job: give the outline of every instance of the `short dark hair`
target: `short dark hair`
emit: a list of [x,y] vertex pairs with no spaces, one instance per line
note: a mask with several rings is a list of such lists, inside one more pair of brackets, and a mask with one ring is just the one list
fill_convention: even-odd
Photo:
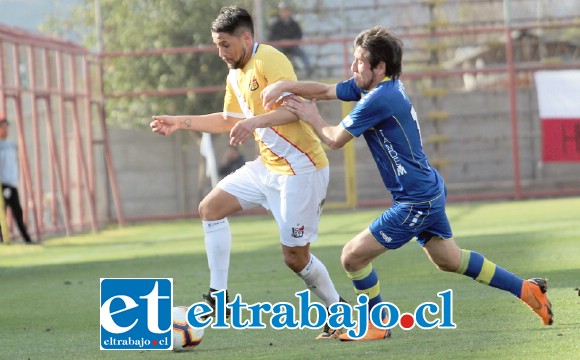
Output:
[[224,32],[233,35],[238,29],[243,28],[247,30],[254,36],[254,29],[252,17],[247,10],[234,6],[226,6],[228,7],[223,7],[218,15],[211,25],[211,31],[217,33]]
[[395,79],[401,76],[402,70],[402,65],[403,45],[402,41],[398,38],[385,27],[375,26],[360,33],[356,38],[354,42],[355,48],[360,47],[368,51],[367,59],[373,69],[377,67],[382,60],[386,66],[385,75]]

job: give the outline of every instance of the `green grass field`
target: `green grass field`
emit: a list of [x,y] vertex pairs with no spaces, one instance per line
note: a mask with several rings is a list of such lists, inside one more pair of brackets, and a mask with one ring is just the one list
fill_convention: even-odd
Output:
[[[177,353],[162,351],[99,351],[99,277],[172,277],[174,281],[174,305],[187,305],[201,300],[201,294],[207,290],[209,279],[200,220],[142,224],[119,229],[113,228],[99,233],[47,240],[43,246],[8,245],[0,247],[0,359],[274,359],[543,359],[574,359],[580,355],[580,297],[575,288],[580,287],[580,198],[520,202],[459,204],[450,206],[448,212],[457,242],[464,248],[479,251],[492,261],[522,277],[542,276],[549,279],[549,296],[554,307],[555,325],[547,327],[524,305],[510,294],[485,286],[465,277],[436,270],[415,242],[380,257],[374,264],[380,274],[383,299],[396,304],[404,312],[412,312],[418,304],[427,301],[440,302],[436,292],[453,289],[455,330],[403,330],[397,327],[390,340],[359,343],[323,342],[314,340],[318,330],[225,330],[207,329],[202,343],[193,353]],[[304,289],[303,283],[283,265],[275,222],[269,217],[247,217],[230,218],[234,238],[230,276],[230,292],[242,294],[245,303],[291,301],[297,303],[294,293]],[[382,208],[354,212],[328,213],[323,215],[319,241],[312,246],[314,252],[327,266],[340,293],[352,302],[355,298],[350,282],[340,267],[339,256],[343,244],[381,213]]]

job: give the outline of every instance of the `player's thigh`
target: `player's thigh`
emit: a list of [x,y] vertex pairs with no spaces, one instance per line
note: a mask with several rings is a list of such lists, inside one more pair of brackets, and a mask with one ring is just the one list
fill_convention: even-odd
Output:
[[318,239],[318,226],[327,190],[329,175],[328,167],[308,174],[278,176],[276,184],[272,184],[272,190],[268,197],[269,206],[277,222],[280,232],[280,240],[283,245],[290,246],[303,246]]
[[386,248],[392,250],[396,249],[404,245],[414,238],[419,233],[419,227],[414,220],[419,213],[414,206],[410,204],[395,203],[395,204],[374,220],[369,227],[369,231],[380,244]]
[[222,219],[242,209],[237,197],[229,193],[218,187],[216,187],[202,200],[199,206],[199,211],[201,219],[207,221],[212,221]]
[[265,170],[259,159],[247,163],[236,171],[230,174],[220,181],[217,185],[200,203],[199,210],[203,220],[215,220],[220,219],[240,210],[247,210],[264,204],[266,199],[261,181],[264,175]]
[[348,242],[343,248],[341,256],[341,263],[346,271],[354,271],[362,269],[366,266],[378,256],[388,250],[388,249],[378,242],[374,235],[373,235],[368,228],[360,233]]

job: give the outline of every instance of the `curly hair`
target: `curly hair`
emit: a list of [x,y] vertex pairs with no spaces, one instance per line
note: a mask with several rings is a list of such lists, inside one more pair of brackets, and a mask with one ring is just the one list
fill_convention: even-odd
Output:
[[402,73],[402,65],[403,45],[402,41],[398,38],[385,27],[375,26],[360,33],[356,38],[354,42],[354,47],[360,47],[368,51],[367,59],[373,69],[377,67],[382,60],[386,66],[385,75],[395,79],[399,77]]

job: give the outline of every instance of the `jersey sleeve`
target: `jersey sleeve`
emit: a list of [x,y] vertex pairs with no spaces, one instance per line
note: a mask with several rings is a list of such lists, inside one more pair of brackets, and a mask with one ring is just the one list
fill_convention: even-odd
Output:
[[[290,61],[284,54],[276,50],[269,53],[269,57],[257,63],[256,69],[264,80],[266,86],[281,80],[297,81],[297,77]],[[281,104],[275,104],[270,111],[277,109]]]
[[338,100],[347,101],[357,101],[361,99],[361,94],[362,92],[355,83],[354,78],[349,78],[351,79],[340,82],[336,85],[336,92]]
[[283,80],[287,80],[296,81],[297,79],[293,68],[288,58],[282,53],[277,51],[276,51],[271,53],[271,58],[260,61],[257,65],[257,70],[262,72],[262,74],[268,84],[272,84],[278,81]]
[[342,120],[341,124],[345,130],[355,137],[359,136],[379,123],[387,119],[393,115],[393,111],[383,98],[377,93],[371,93],[358,102],[353,110]]

